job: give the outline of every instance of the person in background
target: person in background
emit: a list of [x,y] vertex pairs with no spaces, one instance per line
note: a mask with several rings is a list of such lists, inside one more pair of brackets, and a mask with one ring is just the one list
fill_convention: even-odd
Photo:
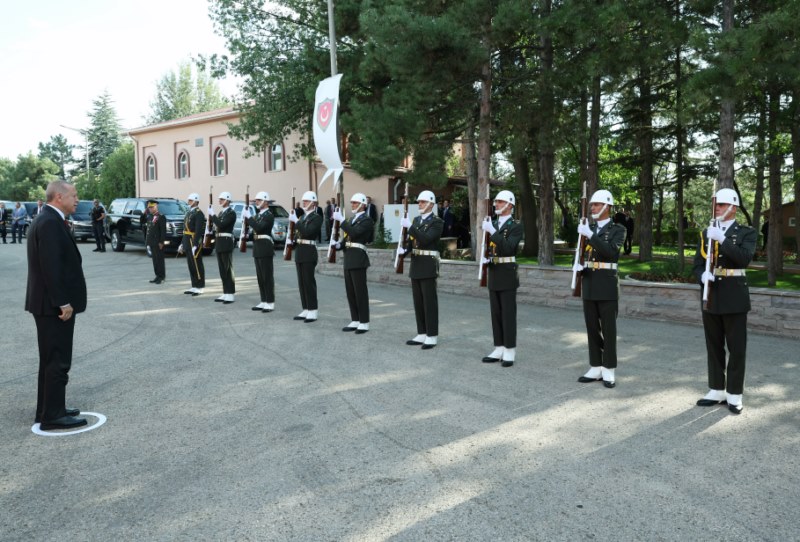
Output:
[[96,249],[92,250],[95,252],[105,252],[105,229],[104,227],[106,215],[105,209],[100,204],[99,199],[94,199],[91,214],[93,236],[96,243]]
[[252,253],[254,260],[260,296],[260,303],[252,307],[253,311],[260,311],[265,314],[274,311],[275,293],[273,261],[274,255],[274,241],[271,234],[274,223],[274,216],[269,210],[269,193],[262,191],[255,196],[256,215],[252,217],[248,208],[243,209],[243,215],[253,232],[253,248]]
[[3,244],[7,244],[6,237],[7,239],[7,230],[8,212],[5,206],[5,203],[0,202],[0,237],[2,240]]
[[11,217],[12,221],[12,244],[17,243],[17,238],[21,244],[22,242],[22,237],[27,217],[27,213],[25,207],[22,206],[20,202],[16,202],[15,208],[12,213]]
[[155,276],[150,282],[156,284],[164,283],[165,275],[164,244],[166,240],[166,218],[159,214],[158,201],[152,200],[148,202],[147,226],[146,233],[146,245],[150,250]]

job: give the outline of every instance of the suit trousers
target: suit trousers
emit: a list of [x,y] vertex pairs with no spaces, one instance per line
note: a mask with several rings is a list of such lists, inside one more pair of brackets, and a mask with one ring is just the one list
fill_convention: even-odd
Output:
[[66,323],[62,321],[56,316],[35,316],[39,353],[39,364],[36,420],[47,422],[55,420],[66,415],[65,406],[65,392],[68,379],[68,373],[71,367],[75,318],[74,314]]
[[509,290],[490,290],[489,293],[494,346],[502,346],[506,348],[516,348],[517,314],[516,289]]
[[427,278],[425,279],[411,279],[413,301],[417,327],[417,333],[433,337],[438,335],[438,311],[437,278]]
[[156,277],[161,279],[165,279],[165,259],[164,254],[162,248],[161,250],[157,244],[155,246],[151,245],[150,248],[151,252],[154,271]]
[[97,249],[105,250],[105,234],[103,224],[99,222],[93,222],[92,225],[93,236],[95,240]]
[[274,303],[275,299],[274,273],[273,268],[273,257],[266,257],[262,258],[254,258],[261,302]]
[[217,252],[217,258],[220,276],[222,282],[224,294],[235,294],[235,280],[233,266],[233,259],[232,252]]
[[350,310],[351,320],[362,323],[368,323],[370,320],[369,307],[369,297],[367,281],[367,268],[344,270],[344,276],[347,298]]
[[602,366],[610,369],[617,368],[616,334],[617,335],[616,323],[618,312],[618,300],[597,301],[583,300],[583,306],[588,338],[589,354],[590,365],[594,367]]
[[318,310],[317,295],[317,288],[315,274],[316,262],[308,262],[306,263],[296,263],[296,267],[301,301],[302,310]]
[[[742,394],[745,376],[747,333],[747,313],[725,314],[721,315],[713,314],[703,311],[702,316],[705,335],[708,359],[708,380],[710,389],[719,390],[724,390],[732,394]],[[726,345],[729,353],[726,365]]]

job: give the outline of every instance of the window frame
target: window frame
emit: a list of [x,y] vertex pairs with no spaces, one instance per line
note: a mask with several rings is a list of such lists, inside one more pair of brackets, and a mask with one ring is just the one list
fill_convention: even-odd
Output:
[[[145,181],[149,182],[153,182],[158,180],[158,169],[157,160],[155,156],[151,153],[146,156],[145,161]],[[152,175],[151,172],[151,165],[152,167]]]
[[[183,149],[179,151],[176,162],[177,178],[181,180],[190,178],[190,157],[188,151]],[[183,158],[186,160],[184,165],[181,160]],[[185,175],[184,172],[182,166],[185,166]]]
[[[223,144],[216,145],[212,154],[212,171],[214,177],[224,176],[228,174],[228,167],[227,150]],[[220,171],[219,163],[220,161],[220,154],[222,158],[222,171]]]

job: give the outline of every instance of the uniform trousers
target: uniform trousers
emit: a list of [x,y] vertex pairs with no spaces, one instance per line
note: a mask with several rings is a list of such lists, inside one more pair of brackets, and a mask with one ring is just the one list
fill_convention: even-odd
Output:
[[34,316],[37,329],[37,335],[39,351],[39,364],[36,420],[44,422],[53,421],[66,415],[65,406],[65,393],[72,357],[75,314],[66,323],[54,315],[50,316]]
[[275,299],[274,274],[273,267],[273,257],[254,258],[261,302],[274,303]]
[[301,301],[302,310],[318,310],[317,295],[317,288],[315,274],[316,262],[308,262],[306,263],[296,263],[296,268]]
[[[703,311],[702,314],[708,358],[708,380],[710,389],[719,390],[725,390],[729,393],[739,395],[743,393],[745,375],[747,334],[747,313],[724,314],[720,315]],[[729,353],[726,365],[726,344]]]
[[351,320],[362,323],[369,323],[370,319],[369,308],[369,298],[367,280],[367,268],[344,270],[344,276],[347,298],[350,310]]
[[413,301],[417,327],[417,333],[429,336],[438,336],[438,311],[437,278],[427,278],[425,279],[411,279]]
[[489,293],[494,346],[502,346],[506,348],[516,348],[517,314],[516,289],[509,290],[490,290]]
[[220,276],[222,282],[224,294],[235,294],[235,280],[233,266],[233,259],[232,252],[221,252],[217,251],[217,258]]
[[93,236],[95,240],[97,249],[101,250],[105,250],[105,235],[104,228],[102,222],[93,222],[92,224]]
[[196,254],[192,255],[192,249],[193,245],[190,237],[184,237],[182,244],[183,250],[185,254],[190,276],[191,282],[193,288],[205,288],[205,273],[202,255],[202,247],[198,247]]
[[602,366],[609,369],[617,368],[617,355],[616,342],[617,334],[616,323],[618,312],[618,300],[595,301],[584,299],[583,304],[588,340],[590,365],[594,367]]
[[163,250],[157,245],[150,245],[154,271],[156,277],[161,279],[165,279],[165,260]]

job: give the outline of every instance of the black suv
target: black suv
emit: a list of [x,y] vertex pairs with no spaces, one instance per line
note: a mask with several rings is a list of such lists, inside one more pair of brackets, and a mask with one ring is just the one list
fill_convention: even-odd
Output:
[[145,213],[148,200],[158,201],[159,213],[167,219],[166,229],[167,233],[164,250],[168,252],[176,252],[181,243],[183,232],[185,214],[189,208],[185,202],[172,198],[119,198],[112,201],[111,205],[106,209],[107,215],[106,227],[108,236],[111,240],[112,249],[117,252],[123,251],[128,244],[145,247],[146,231]]

